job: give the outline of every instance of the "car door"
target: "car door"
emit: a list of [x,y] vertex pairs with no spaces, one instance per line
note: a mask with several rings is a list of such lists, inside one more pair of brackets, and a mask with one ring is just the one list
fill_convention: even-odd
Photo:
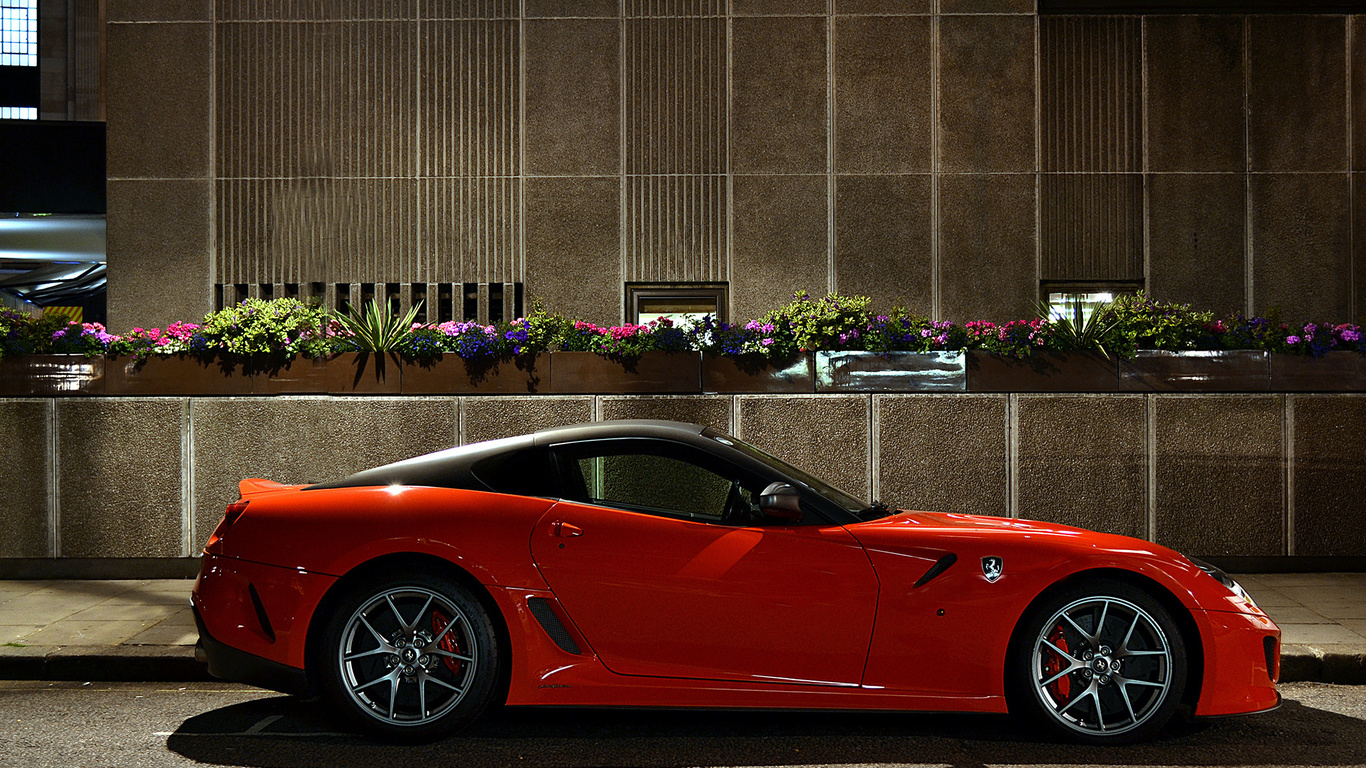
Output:
[[557,450],[557,458],[571,498],[551,506],[533,533],[532,552],[538,567],[567,612],[609,670],[620,674],[858,686],[866,660],[876,607],[878,582],[862,546],[840,525],[821,522],[809,511],[805,525],[762,525],[725,519],[727,501],[739,497],[742,510],[752,505],[766,481],[688,446],[636,440]]

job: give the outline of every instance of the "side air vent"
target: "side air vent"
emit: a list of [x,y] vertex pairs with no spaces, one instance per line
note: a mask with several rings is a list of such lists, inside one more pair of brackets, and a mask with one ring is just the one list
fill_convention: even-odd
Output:
[[248,594],[256,613],[262,632],[270,643],[274,643],[276,639],[275,633],[258,592],[253,583],[249,583],[248,588]]
[[957,556],[953,553],[949,553],[938,560],[917,580],[913,586],[915,588],[921,587],[939,575],[956,562]]
[[532,597],[528,599],[528,606],[534,616],[548,635],[560,649],[572,654],[578,655],[582,653],[579,647],[551,607],[548,599]]

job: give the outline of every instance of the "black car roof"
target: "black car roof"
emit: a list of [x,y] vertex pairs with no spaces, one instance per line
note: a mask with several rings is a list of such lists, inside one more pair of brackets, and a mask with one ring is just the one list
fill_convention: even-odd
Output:
[[484,459],[533,447],[567,442],[628,437],[671,439],[683,442],[698,442],[706,426],[679,422],[656,420],[614,420],[549,428],[526,435],[468,444],[361,471],[341,479],[311,486],[305,490],[332,488],[395,485],[484,488],[472,475],[471,467]]

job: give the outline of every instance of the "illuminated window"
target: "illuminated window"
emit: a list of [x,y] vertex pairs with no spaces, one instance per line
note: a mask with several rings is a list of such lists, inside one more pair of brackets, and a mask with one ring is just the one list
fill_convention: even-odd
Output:
[[1103,283],[1050,285],[1045,282],[1043,289],[1044,300],[1048,307],[1050,320],[1066,319],[1084,326],[1097,309],[1109,303],[1122,294],[1134,292],[1142,288],[1141,284],[1117,281]]
[[37,108],[33,107],[0,107],[0,119],[7,120],[38,120]]
[[679,324],[695,322],[706,315],[711,315],[719,320],[726,321],[727,313],[726,286],[722,284],[627,284],[626,318],[628,322],[644,324],[656,319],[667,318]]
[[12,66],[37,67],[37,0],[0,0],[0,66]]

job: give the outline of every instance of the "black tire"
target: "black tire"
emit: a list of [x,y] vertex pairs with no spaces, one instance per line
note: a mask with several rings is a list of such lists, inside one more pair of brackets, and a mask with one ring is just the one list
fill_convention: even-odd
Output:
[[1152,738],[1163,728],[1180,706],[1187,680],[1187,657],[1183,637],[1169,611],[1148,592],[1126,583],[1109,579],[1093,579],[1068,587],[1042,601],[1022,619],[1016,644],[1007,661],[1006,683],[1011,713],[1028,717],[1060,738],[1095,745],[1127,744]]
[[390,573],[355,584],[336,602],[324,626],[318,659],[324,696],[355,729],[384,742],[421,743],[453,734],[471,724],[489,705],[496,689],[500,657],[491,620],[478,599],[464,586],[444,576],[427,573]]

